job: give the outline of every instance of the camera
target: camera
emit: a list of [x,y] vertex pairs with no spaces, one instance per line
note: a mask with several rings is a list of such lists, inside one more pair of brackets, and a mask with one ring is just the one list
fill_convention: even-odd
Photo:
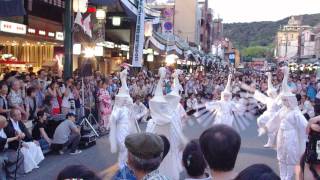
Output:
[[320,163],[320,133],[312,130],[311,131],[308,136],[308,141],[306,145],[306,157],[305,162],[309,163],[307,164],[319,165]]

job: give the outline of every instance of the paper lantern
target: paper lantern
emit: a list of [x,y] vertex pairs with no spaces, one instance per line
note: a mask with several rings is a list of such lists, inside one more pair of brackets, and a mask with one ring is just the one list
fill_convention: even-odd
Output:
[[106,19],[106,11],[103,9],[97,9],[96,12],[96,17],[98,20],[102,20]]
[[120,26],[121,24],[121,17],[115,16],[112,18],[112,25],[115,26]]
[[103,48],[102,46],[95,46],[95,51],[94,49],[95,53],[95,56],[102,57],[103,55],[103,51],[104,53]]
[[154,60],[154,55],[152,54],[148,54],[147,57],[147,61],[149,62],[153,62]]
[[153,26],[151,22],[145,22],[145,26],[144,35],[147,37],[151,37],[152,35],[153,30]]
[[89,0],[73,0],[73,10],[74,12],[78,12],[85,13],[87,11],[88,1]]
[[81,44],[73,44],[73,54],[76,55],[80,55],[81,53]]

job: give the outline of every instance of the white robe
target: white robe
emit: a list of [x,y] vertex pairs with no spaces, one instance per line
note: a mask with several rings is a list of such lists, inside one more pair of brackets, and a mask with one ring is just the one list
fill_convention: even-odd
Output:
[[277,140],[277,148],[276,146],[277,154],[277,158],[279,162],[280,170],[280,174],[281,180],[291,180],[294,176],[294,166],[300,162],[300,159],[305,150],[305,146],[307,139],[306,131],[307,121],[297,106],[295,109],[290,109],[283,107],[277,114],[277,115],[266,124],[268,131],[273,131],[278,129]]
[[266,111],[264,111],[264,113],[257,118],[257,123],[259,128],[263,128],[269,120],[273,118],[278,111],[279,111],[281,106],[280,107],[280,102],[278,99],[278,98],[273,99],[273,98],[267,96],[256,90],[253,97],[257,100],[263,104],[265,104],[267,107]]
[[207,110],[211,111],[215,110],[215,116],[213,124],[223,124],[233,127],[233,125],[235,118],[234,113],[240,113],[243,111],[240,106],[240,104],[234,103],[236,102],[229,100],[231,101],[218,100],[220,101],[207,102],[205,105]]
[[44,156],[40,147],[33,142],[26,142],[25,144],[29,147],[27,148],[23,147],[22,146],[21,151],[24,157],[24,167],[25,173],[29,173],[30,172],[34,169],[39,168],[38,164],[44,159]]
[[109,139],[111,148],[111,152],[114,153],[118,152],[119,153],[118,157],[118,161],[120,169],[124,166],[127,160],[127,150],[125,146],[125,138],[129,135],[137,132],[137,129],[133,120],[132,120],[130,111],[127,107],[123,106],[124,107],[114,107],[110,117],[110,121],[111,125],[110,130],[110,134]]
[[177,180],[179,179],[180,173],[183,169],[181,161],[182,157],[181,151],[183,150],[186,140],[183,134],[182,130],[181,115],[183,114],[180,106],[177,106],[177,108],[173,110],[166,109],[171,116],[170,122],[162,123],[161,121],[161,117],[156,117],[152,116],[153,119],[149,120],[147,127],[146,132],[154,133],[159,135],[163,135],[167,137],[170,143],[170,149],[168,153],[161,163],[159,169],[160,172],[170,178],[170,179]]
[[134,118],[136,121],[140,120],[144,120],[146,119],[148,114],[148,110],[144,104],[140,102],[138,103],[140,104],[134,103],[134,104],[132,109]]

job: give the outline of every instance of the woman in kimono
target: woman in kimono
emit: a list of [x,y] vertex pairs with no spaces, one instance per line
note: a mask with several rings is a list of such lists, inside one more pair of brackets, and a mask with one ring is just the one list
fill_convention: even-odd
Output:
[[151,115],[152,119],[148,123],[146,132],[148,132],[166,136],[170,143],[170,148],[169,152],[162,162],[159,168],[160,173],[161,173],[173,180],[179,179],[180,172],[184,169],[182,168],[181,159],[182,155],[181,153],[186,143],[186,139],[183,134],[182,129],[182,124],[181,119],[184,114],[182,110],[183,108],[179,103],[181,98],[179,94],[179,87],[180,89],[178,78],[179,73],[177,70],[174,74],[174,79],[175,79],[173,91],[171,91],[165,98],[163,95],[163,83],[166,74],[166,70],[163,66],[159,71],[160,78],[156,88],[155,95],[149,102]]
[[[254,93],[253,97],[258,101],[261,103],[265,104],[267,108],[266,111],[264,111],[262,115],[260,115],[257,119],[257,124],[259,129],[264,128],[267,122],[274,117],[276,113],[280,110],[281,106],[281,100],[279,95],[278,97],[277,90],[273,87],[272,82],[272,75],[269,71],[267,74],[268,78],[268,85],[267,96],[262,93],[258,90],[245,84],[242,84],[241,87],[242,88],[252,93]],[[270,148],[275,146],[276,137],[277,131],[273,132],[268,132],[268,140],[266,144],[263,146],[266,148]]]
[[292,180],[294,177],[294,171],[296,166],[299,165],[300,159],[305,150],[305,146],[307,139],[306,129],[307,125],[307,121],[299,108],[296,96],[291,91],[288,85],[289,70],[288,67],[283,67],[284,75],[282,86],[281,98],[283,107],[277,113],[271,120],[267,122],[266,127],[262,129],[260,134],[267,132],[273,132],[278,130],[276,147],[277,153],[277,157],[279,164],[280,172],[280,176],[281,180]]
[[108,91],[107,92],[107,87],[108,85],[106,81],[103,81],[102,86],[99,90],[98,93],[99,106],[100,122],[103,127],[105,130],[109,130],[110,125],[109,124],[109,118],[112,110],[111,99],[111,98]]
[[119,90],[119,92],[115,97],[115,102],[110,118],[110,132],[109,139],[112,153],[119,153],[118,158],[119,168],[122,169],[126,165],[127,157],[127,150],[125,146],[125,139],[127,135],[135,133],[139,131],[137,124],[132,117],[132,109],[133,101],[129,94],[129,89],[128,89],[126,80],[128,72],[129,66],[126,66],[122,72],[120,72],[120,77],[122,86]]

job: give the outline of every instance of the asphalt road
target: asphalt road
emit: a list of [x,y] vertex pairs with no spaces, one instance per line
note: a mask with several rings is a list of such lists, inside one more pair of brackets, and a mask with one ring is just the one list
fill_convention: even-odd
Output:
[[[40,168],[33,171],[20,179],[31,180],[54,180],[59,172],[65,167],[69,165],[79,164],[87,166],[95,171],[101,175],[106,179],[110,179],[110,177],[116,169],[116,161],[117,155],[111,154],[108,139],[108,135],[103,137],[99,138],[96,145],[88,149],[84,150],[81,154],[73,156],[68,154],[64,155],[47,155],[44,161],[40,163]],[[266,136],[261,137],[257,137],[256,122],[251,122],[250,126],[244,131],[240,132],[242,140],[241,148],[240,153],[238,157],[235,169],[238,172],[250,165],[257,163],[263,163],[268,165],[272,168],[278,173],[278,166],[276,160],[276,152],[271,149],[267,149],[263,148],[263,145],[266,141]],[[206,129],[194,121],[190,119],[191,124],[187,125],[184,131],[186,135],[190,139],[194,139],[198,138],[201,133]]]

